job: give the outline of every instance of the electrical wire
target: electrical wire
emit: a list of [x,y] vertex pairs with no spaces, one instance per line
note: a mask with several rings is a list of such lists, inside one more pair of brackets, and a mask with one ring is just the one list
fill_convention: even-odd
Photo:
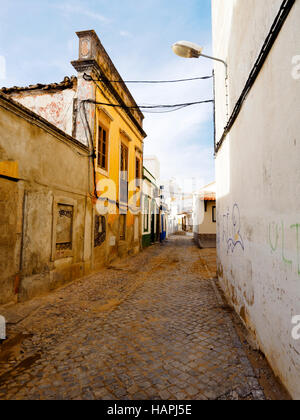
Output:
[[[115,108],[120,108],[126,110],[131,110],[135,109],[140,111],[143,110],[143,113],[154,114],[162,114],[174,112],[178,111],[184,108],[198,104],[213,103],[215,100],[210,100],[194,102],[181,104],[169,105],[153,105],[129,106],[117,104],[102,103],[90,100],[86,100],[85,102],[94,103],[92,104],[98,105],[107,106]],[[100,79],[94,79],[90,76],[84,73],[83,78],[87,81],[94,81],[95,85],[100,91],[103,95],[103,92],[97,82],[102,80]],[[166,111],[153,111],[153,109],[158,109],[160,108],[172,108]],[[186,81],[189,80],[196,80],[194,79],[181,79]],[[205,78],[212,78],[213,76],[208,76]],[[170,82],[176,82],[175,80]]]
[[[151,112],[148,110],[152,110],[169,109],[169,111],[161,111],[162,112],[169,112],[176,111],[183,108],[200,104],[213,103],[214,101],[212,98],[211,100],[207,100],[192,102],[178,104],[174,104],[150,105],[146,105],[126,106],[118,104],[113,104],[101,102],[99,102],[92,100],[85,100],[84,102],[93,104],[98,105],[106,106],[114,108],[118,108],[132,110],[136,109],[141,110],[147,110],[144,112]],[[157,112],[158,114],[160,111]]]
[[[80,109],[82,108],[85,122],[81,117],[83,124],[87,140],[90,145],[92,152],[90,156],[92,159],[94,178],[94,194],[97,199],[99,199],[96,183],[96,171],[94,157],[95,159],[95,147],[90,127],[88,121],[86,109],[84,105],[88,103],[90,104],[106,106],[114,108],[120,108],[126,110],[139,110],[143,109],[145,113],[165,113],[174,112],[187,107],[199,104],[212,103],[215,101],[213,100],[209,100],[185,103],[180,104],[164,105],[152,105],[130,106],[100,102],[94,100],[88,99],[80,101]],[[201,78],[185,79],[170,81],[144,81],[138,82],[138,81],[126,82],[128,83],[172,83],[195,80],[200,80],[213,78],[211,76]],[[93,81],[97,88],[101,89],[96,82],[100,82],[104,80],[95,80],[90,76],[84,73],[83,78],[87,81]],[[112,81],[115,83],[127,83],[122,81]],[[120,203],[116,202],[117,207],[120,208]],[[161,111],[161,109],[166,109],[168,110]]]
[[207,76],[191,78],[184,79],[170,80],[162,80],[150,81],[152,80],[142,81],[144,80],[139,81],[131,80],[132,81],[114,80],[109,80],[105,78],[101,79],[94,79],[89,75],[85,73],[84,73],[83,77],[85,81],[102,82],[117,83],[138,84],[159,84],[176,83],[187,82],[191,81],[204,80],[208,80],[212,78],[214,76]]
[[170,113],[178,111],[187,107],[188,106],[182,106],[180,107],[166,111],[151,111],[143,110],[143,113],[146,114],[146,113],[151,114],[161,114]]
[[183,107],[181,107],[177,109],[173,109],[168,111],[143,111],[144,114],[165,114],[175,112],[185,108]]

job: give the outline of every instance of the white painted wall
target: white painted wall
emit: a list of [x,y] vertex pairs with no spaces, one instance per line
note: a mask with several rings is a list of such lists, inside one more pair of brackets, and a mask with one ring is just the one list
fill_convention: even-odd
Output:
[[[216,158],[218,236],[217,240],[219,277],[226,294],[256,338],[260,347],[266,355],[275,372],[281,379],[294,399],[300,399],[300,341],[292,338],[292,317],[300,314],[300,227],[295,227],[300,221],[300,81],[292,77],[292,57],[300,54],[300,1],[297,0],[254,86],[249,94],[238,118]],[[226,60],[229,65],[229,95],[231,112],[242,90],[281,4],[282,0],[213,0],[214,55]],[[216,107],[217,141],[221,136],[226,120],[224,70],[221,64],[216,64]]]

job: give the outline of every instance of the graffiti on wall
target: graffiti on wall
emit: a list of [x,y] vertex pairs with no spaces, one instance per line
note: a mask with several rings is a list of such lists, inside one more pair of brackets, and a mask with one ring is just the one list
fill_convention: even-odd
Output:
[[222,219],[223,228],[222,239],[223,243],[225,243],[227,247],[227,253],[233,254],[237,248],[241,248],[243,252],[245,250],[244,241],[241,232],[240,212],[238,204],[234,204],[232,211],[231,213],[228,208],[227,214],[223,214]]
[[297,267],[298,274],[300,277],[300,242],[299,238],[300,226],[298,223],[290,225],[288,229],[290,232],[294,231],[295,236],[294,249],[297,255],[297,261],[288,258],[286,251],[286,242],[287,230],[283,221],[280,223],[273,223],[275,222],[269,224],[268,233],[268,240],[270,248],[273,254],[280,253],[281,258],[283,263],[291,267],[296,263]]

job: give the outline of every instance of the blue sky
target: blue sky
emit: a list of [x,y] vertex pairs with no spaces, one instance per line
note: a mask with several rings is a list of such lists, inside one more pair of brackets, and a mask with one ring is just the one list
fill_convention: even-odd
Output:
[[[8,1],[0,0],[1,11],[0,24],[0,56],[4,56],[6,61],[6,79],[0,79],[0,86],[22,85],[60,81],[67,75],[77,74],[69,62],[78,57],[78,40],[75,32],[81,30],[94,29],[124,79],[168,79],[199,76],[211,74],[212,64],[207,60],[185,60],[174,55],[170,45],[179,40],[188,40],[196,42],[204,46],[207,53],[211,53],[211,29],[210,0],[71,0],[67,1],[45,0],[14,0]],[[169,114],[156,115],[146,114],[145,127],[148,137],[145,141],[145,154],[156,154],[161,162],[162,179],[175,177],[179,179],[196,177],[200,185],[210,182],[214,177],[212,105],[202,105]],[[212,98],[212,81],[198,81],[184,84],[151,86],[139,85],[128,85],[138,103],[174,103],[199,100]]]

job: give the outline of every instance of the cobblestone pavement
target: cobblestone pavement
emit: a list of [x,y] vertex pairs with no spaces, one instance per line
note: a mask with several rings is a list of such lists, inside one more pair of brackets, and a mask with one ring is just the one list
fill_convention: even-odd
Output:
[[264,394],[234,328],[230,316],[220,301],[214,285],[215,269],[215,251],[197,249],[189,237],[173,237],[167,244],[154,246],[135,257],[120,261],[99,273],[72,284],[43,298],[18,306],[14,313],[26,313],[25,318],[9,325],[9,335],[14,336],[21,332],[28,334],[7,361],[0,363],[0,399],[103,399],[132,400],[155,399],[159,400],[246,399],[265,399]]

